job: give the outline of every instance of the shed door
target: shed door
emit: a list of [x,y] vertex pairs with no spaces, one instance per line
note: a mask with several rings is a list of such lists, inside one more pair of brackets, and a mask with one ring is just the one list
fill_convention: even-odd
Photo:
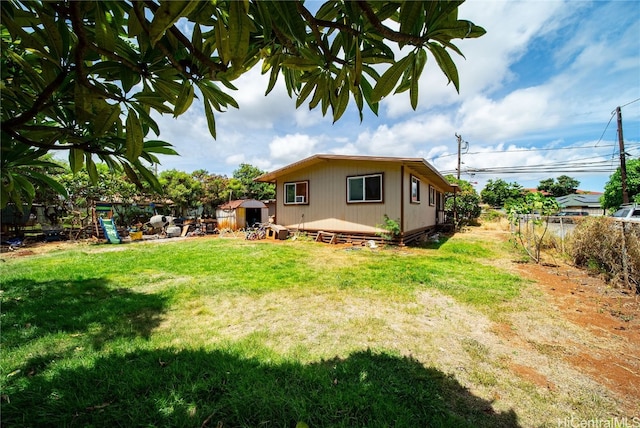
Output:
[[246,223],[247,227],[253,226],[255,223],[259,223],[262,221],[261,208],[246,208]]

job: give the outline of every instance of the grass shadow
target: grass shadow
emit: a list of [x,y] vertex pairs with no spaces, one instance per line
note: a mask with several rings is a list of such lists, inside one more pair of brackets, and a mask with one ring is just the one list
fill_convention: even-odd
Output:
[[136,293],[128,289],[113,287],[107,280],[100,278],[91,279],[39,281],[18,280],[3,282],[2,305],[2,320],[3,326],[0,343],[4,349],[11,349],[22,346],[27,342],[60,332],[86,335],[95,349],[101,349],[106,342],[114,338],[148,337],[160,321],[162,313],[166,310],[167,302],[165,297],[154,294]]
[[218,427],[295,427],[298,422],[305,422],[310,427],[428,427],[432,426],[471,427],[518,427],[517,417],[513,410],[501,413],[493,410],[492,403],[473,395],[451,376],[433,368],[426,368],[415,359],[368,351],[359,351],[348,356],[304,365],[296,362],[267,363],[245,358],[235,352],[163,349],[102,357],[84,367],[62,368],[54,373],[18,378],[4,391],[3,422],[5,426],[129,426]]
[[427,240],[418,242],[418,243],[411,244],[411,246],[424,249],[438,249],[442,246],[447,243],[447,241],[454,235],[452,234],[439,233],[435,235],[437,235],[437,239],[433,238],[427,238]]

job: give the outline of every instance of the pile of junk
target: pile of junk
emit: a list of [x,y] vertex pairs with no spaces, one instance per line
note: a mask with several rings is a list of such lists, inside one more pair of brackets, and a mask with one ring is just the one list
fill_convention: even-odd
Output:
[[199,225],[185,222],[181,219],[176,217],[165,215],[153,215],[147,223],[131,229],[130,234],[132,240],[142,239],[144,234],[146,239],[153,235],[153,238],[170,238],[184,236],[197,236],[206,234]]

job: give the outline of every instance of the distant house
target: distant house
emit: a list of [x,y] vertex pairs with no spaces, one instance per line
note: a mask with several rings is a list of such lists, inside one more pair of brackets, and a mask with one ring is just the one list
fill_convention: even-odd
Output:
[[385,215],[398,222],[401,231],[395,242],[405,244],[420,238],[444,222],[444,192],[454,192],[454,187],[432,166],[422,158],[328,155],[318,154],[257,177],[256,181],[274,183],[276,187],[276,199],[275,222],[290,229],[316,234],[323,232],[333,235],[337,241],[341,242],[380,238],[378,234],[385,231],[378,226],[383,222]]
[[241,200],[232,200],[218,207],[216,213],[217,227],[221,229],[229,229],[236,230],[252,226],[256,223],[266,223],[268,219],[268,208],[263,202],[253,199],[243,199]]
[[605,214],[605,210],[601,207],[600,200],[601,194],[571,194],[561,197],[557,197],[556,200],[562,211],[576,211],[587,212],[591,215],[599,216]]

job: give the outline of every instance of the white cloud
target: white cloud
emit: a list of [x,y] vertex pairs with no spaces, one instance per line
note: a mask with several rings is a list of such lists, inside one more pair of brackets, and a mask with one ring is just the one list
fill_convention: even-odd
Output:
[[276,137],[270,142],[269,147],[270,158],[273,165],[281,166],[285,164],[293,162],[309,156],[313,155],[318,144],[318,139],[307,135],[295,133],[297,134],[288,134],[283,137]]
[[502,141],[526,133],[550,128],[558,124],[559,118],[551,108],[549,99],[552,95],[545,87],[536,87],[514,91],[501,100],[496,101],[479,96],[466,102],[459,110],[461,126],[465,133],[485,141]]

